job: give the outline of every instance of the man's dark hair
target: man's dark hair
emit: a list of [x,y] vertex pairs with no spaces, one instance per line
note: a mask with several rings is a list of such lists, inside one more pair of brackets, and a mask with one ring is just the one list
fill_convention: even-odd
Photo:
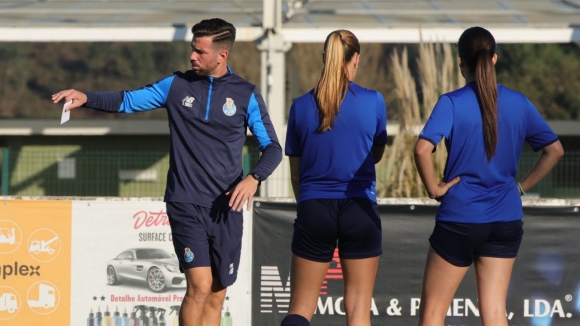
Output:
[[212,40],[213,44],[222,47],[229,49],[233,46],[235,39],[236,33],[236,29],[232,24],[225,21],[219,18],[213,18],[204,20],[194,25],[191,30],[194,36],[194,37],[198,37],[213,36]]

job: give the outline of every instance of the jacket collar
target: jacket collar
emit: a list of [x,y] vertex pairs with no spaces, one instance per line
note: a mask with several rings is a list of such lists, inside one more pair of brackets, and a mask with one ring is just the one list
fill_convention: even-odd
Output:
[[216,87],[226,82],[233,74],[232,70],[231,69],[228,64],[227,68],[227,72],[223,75],[219,77],[200,76],[194,73],[198,79],[207,81],[209,83],[211,78],[213,78],[213,86]]

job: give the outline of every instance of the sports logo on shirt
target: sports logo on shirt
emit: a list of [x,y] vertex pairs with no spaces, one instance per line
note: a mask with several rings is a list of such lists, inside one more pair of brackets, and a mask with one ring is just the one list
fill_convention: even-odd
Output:
[[232,116],[236,113],[236,109],[237,109],[232,98],[226,98],[226,102],[223,106],[223,112],[228,116]]
[[186,262],[190,262],[194,259],[194,255],[190,248],[186,247],[185,249],[184,258]]
[[188,107],[192,107],[194,102],[195,98],[191,96],[186,96],[182,101],[182,105]]

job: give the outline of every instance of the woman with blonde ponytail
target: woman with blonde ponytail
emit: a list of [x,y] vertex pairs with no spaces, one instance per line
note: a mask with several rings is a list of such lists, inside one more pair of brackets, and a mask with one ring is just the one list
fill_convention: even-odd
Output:
[[315,88],[294,101],[289,114],[285,151],[290,160],[292,186],[298,203],[292,243],[291,298],[288,314],[282,322],[281,326],[309,326],[316,307],[321,287],[337,247],[344,279],[344,305],[348,325],[370,326],[370,309],[379,256],[382,252],[382,234],[375,189],[375,165],[382,157],[387,139],[386,130],[386,108],[382,95],[376,91],[364,88],[354,83],[360,57],[360,46],[356,37],[348,30],[338,30],[331,33],[326,40],[322,57],[324,65],[321,76]]
[[[417,168],[430,197],[441,202],[436,217],[436,223],[431,237],[423,281],[419,318],[419,326],[443,326],[448,309],[455,293],[470,265],[474,263],[477,283],[479,310],[483,326],[507,326],[506,301],[512,270],[523,236],[523,216],[521,196],[539,182],[553,168],[563,155],[563,150],[558,138],[543,119],[530,101],[522,94],[497,84],[495,69],[497,58],[495,40],[490,32],[480,27],[473,27],[464,31],[458,42],[459,67],[468,85],[441,96],[423,130],[415,147],[415,156]],[[524,140],[536,151],[542,150],[542,155],[526,176],[518,182],[515,178]],[[448,158],[442,182],[436,183],[431,154],[444,136]]]

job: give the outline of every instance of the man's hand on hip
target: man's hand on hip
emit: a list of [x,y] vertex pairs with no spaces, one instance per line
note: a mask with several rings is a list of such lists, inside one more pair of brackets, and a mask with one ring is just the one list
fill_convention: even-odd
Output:
[[229,205],[233,210],[238,211],[242,211],[244,204],[247,200],[247,210],[250,210],[251,204],[258,187],[259,181],[250,176],[248,176],[239,182],[236,186],[233,191],[226,192],[226,196],[231,196],[229,203]]

